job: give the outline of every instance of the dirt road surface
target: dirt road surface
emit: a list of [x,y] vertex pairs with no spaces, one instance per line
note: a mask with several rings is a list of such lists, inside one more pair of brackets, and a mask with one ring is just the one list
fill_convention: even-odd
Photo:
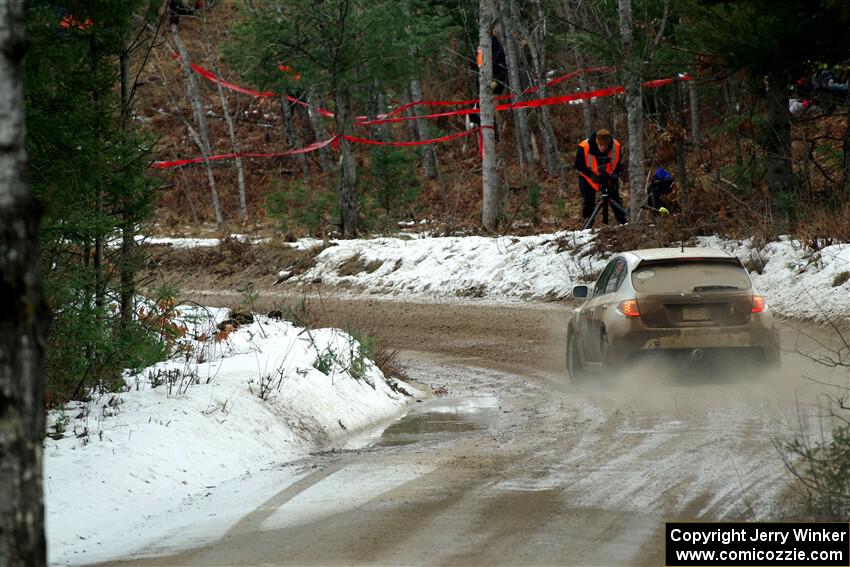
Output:
[[[200,565],[664,565],[664,522],[682,520],[778,520],[786,513],[788,477],[774,442],[792,437],[807,423],[819,387],[801,377],[802,373],[840,382],[847,376],[831,376],[794,354],[785,354],[783,372],[752,381],[728,375],[696,380],[671,379],[652,369],[633,369],[626,375],[572,385],[564,375],[564,323],[570,305],[499,306],[475,304],[418,304],[361,299],[313,299],[308,310],[314,323],[365,331],[400,352],[411,378],[427,391],[444,386],[448,394],[427,397],[402,419],[358,434],[345,445],[288,466],[295,480],[251,514],[235,518],[224,536],[187,538],[177,534],[144,553],[161,555],[120,563],[139,566]],[[292,306],[298,300],[264,294],[257,308]],[[214,294],[197,298],[208,304],[239,303],[233,295]],[[786,326],[785,341],[794,340]]]

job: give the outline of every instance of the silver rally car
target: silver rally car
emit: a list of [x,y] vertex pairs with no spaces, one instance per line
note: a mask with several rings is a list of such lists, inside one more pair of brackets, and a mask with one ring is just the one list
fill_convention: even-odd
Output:
[[636,250],[617,254],[609,261],[592,287],[580,285],[573,288],[573,297],[586,300],[573,313],[568,321],[566,361],[571,378],[580,378],[589,370],[606,370],[624,366],[646,357],[663,357],[691,364],[707,365],[722,362],[754,364],[759,367],[779,365],[780,356],[779,341],[773,318],[764,297],[755,290],[749,274],[737,257],[723,250],[685,247]]

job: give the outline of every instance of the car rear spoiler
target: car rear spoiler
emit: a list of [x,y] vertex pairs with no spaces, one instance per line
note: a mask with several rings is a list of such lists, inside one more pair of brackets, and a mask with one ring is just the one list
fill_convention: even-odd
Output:
[[680,257],[665,258],[651,259],[641,259],[634,268],[657,265],[676,264],[680,264],[684,262],[690,262],[697,263],[701,262],[712,263],[723,263],[737,266],[744,267],[740,259],[736,256],[726,257],[698,256],[684,256]]

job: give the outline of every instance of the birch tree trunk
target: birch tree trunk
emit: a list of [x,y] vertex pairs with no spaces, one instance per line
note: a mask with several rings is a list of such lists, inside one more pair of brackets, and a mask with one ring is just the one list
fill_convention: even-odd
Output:
[[43,297],[38,227],[40,210],[29,190],[26,179],[25,130],[25,109],[23,83],[23,59],[26,48],[24,38],[24,2],[20,0],[0,0],[0,295],[3,299],[0,308],[0,565],[12,567],[39,567],[46,564],[42,478],[42,446],[45,430],[43,403],[43,355],[46,341],[47,313]]
[[624,71],[627,114],[630,195],[626,204],[631,214],[631,222],[638,224],[640,220],[640,213],[645,193],[644,181],[645,177],[645,172],[642,139],[642,105],[640,67],[633,53],[632,17],[631,0],[619,0],[619,19],[625,66]]
[[688,81],[688,87],[690,106],[691,125],[692,137],[692,143],[696,149],[698,148],[701,142],[700,119],[698,91],[696,81],[692,79],[691,81]]
[[[341,169],[339,181],[338,202],[340,217],[340,229],[344,238],[353,238],[357,236],[357,206],[356,183],[357,179],[356,162],[351,143],[340,137],[339,144],[341,155]],[[351,135],[351,120],[347,93],[337,91],[335,96],[336,104],[335,118],[336,122],[336,131],[340,134]]]
[[[319,107],[318,105],[319,101],[315,93],[315,89],[312,85],[307,91],[308,113],[309,119],[315,135],[315,141],[322,141],[327,139],[328,135],[322,123],[322,119],[318,112]],[[326,146],[319,150],[319,161],[322,171],[326,173],[333,171],[333,161],[329,148]]]
[[[285,136],[288,144],[292,149],[303,148],[303,143],[293,124],[293,115],[290,101],[283,94],[279,100]],[[296,156],[300,166],[305,184],[309,184],[310,178],[310,174],[306,154],[301,153]]]
[[208,125],[202,104],[200,89],[189,63],[188,53],[181,39],[176,25],[171,25],[172,36],[180,58],[180,63],[186,82],[191,105],[197,125],[202,154],[207,171],[216,223],[220,228],[223,224],[223,218],[215,178],[209,158],[211,154],[211,146]]
[[[420,148],[421,155],[423,159],[423,166],[426,177],[430,179],[436,178],[438,174],[438,169],[436,153],[433,145],[427,145]],[[418,78],[410,81],[410,97],[412,102],[418,103],[422,101],[422,93],[421,84]],[[422,141],[426,140],[430,138],[427,121],[422,119],[415,120],[418,139]],[[415,115],[423,114],[419,106],[414,106],[412,109]]]
[[[504,33],[503,44],[505,48],[511,92],[514,96],[513,103],[522,100],[523,85],[521,80],[520,65],[520,58],[511,18],[510,7],[508,1],[501,1],[500,6],[500,11],[502,27]],[[520,161],[520,170],[523,171],[525,165],[531,166],[536,165],[536,161],[531,144],[526,108],[517,108],[512,111],[516,126],[514,130]]]
[[485,230],[494,231],[498,223],[499,207],[496,164],[495,137],[494,121],[495,117],[495,110],[491,85],[493,68],[492,53],[492,28],[495,15],[493,0],[479,0],[479,49],[482,54],[482,64],[479,70],[480,132],[482,147],[482,189],[483,193],[482,216],[482,225]]

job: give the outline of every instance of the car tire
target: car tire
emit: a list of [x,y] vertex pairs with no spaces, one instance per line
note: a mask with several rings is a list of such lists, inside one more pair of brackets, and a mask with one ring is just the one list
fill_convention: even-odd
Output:
[[609,376],[614,369],[614,365],[612,361],[610,349],[610,343],[607,336],[607,333],[603,330],[600,337],[600,359],[602,374],[605,376]]
[[567,372],[571,382],[577,383],[583,380],[586,376],[581,359],[577,340],[574,332],[568,331],[567,339],[566,362]]

